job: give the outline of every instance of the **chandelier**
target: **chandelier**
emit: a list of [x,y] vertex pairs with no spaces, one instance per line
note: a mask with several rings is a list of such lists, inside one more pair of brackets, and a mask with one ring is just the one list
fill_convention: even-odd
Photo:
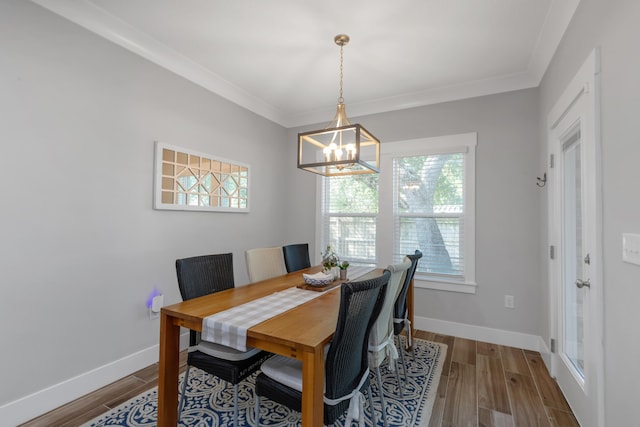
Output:
[[298,133],[298,168],[325,176],[336,176],[375,173],[379,172],[380,158],[380,141],[360,124],[351,124],[347,118],[343,96],[343,47],[351,41],[348,35],[341,34],[334,37],[334,41],[340,48],[340,79],[338,103],[336,113],[333,119],[324,129]]

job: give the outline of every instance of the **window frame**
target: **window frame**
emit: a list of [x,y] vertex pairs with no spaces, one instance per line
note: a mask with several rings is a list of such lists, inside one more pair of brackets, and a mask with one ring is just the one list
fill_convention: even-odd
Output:
[[[376,256],[376,265],[385,266],[393,263],[393,249],[395,245],[395,233],[393,160],[400,157],[423,156],[442,154],[462,153],[464,160],[464,219],[463,223],[465,240],[461,249],[464,254],[464,270],[461,278],[416,272],[413,285],[417,288],[432,289],[475,294],[477,286],[475,275],[475,194],[476,188],[475,179],[477,132],[381,143],[381,164],[378,185],[379,206],[377,215]],[[316,241],[321,243],[323,239],[324,208],[323,177],[319,176],[316,181],[316,216]]]
[[444,275],[416,272],[414,279],[414,287],[419,288],[443,290],[475,294],[477,285],[475,279],[475,173],[477,137],[477,132],[417,139],[386,143],[381,145],[381,168],[379,186],[379,196],[380,210],[378,232],[378,252],[381,265],[393,263],[392,251],[395,246],[395,231],[393,162],[395,158],[444,154],[462,153],[464,161],[464,205],[463,224],[464,242],[460,250],[463,251],[464,267],[462,277],[449,277]]

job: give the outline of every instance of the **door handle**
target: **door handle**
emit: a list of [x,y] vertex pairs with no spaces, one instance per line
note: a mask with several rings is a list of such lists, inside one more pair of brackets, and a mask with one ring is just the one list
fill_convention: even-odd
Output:
[[584,287],[590,288],[590,279],[585,280],[585,281],[578,279],[576,281],[576,286],[581,289]]

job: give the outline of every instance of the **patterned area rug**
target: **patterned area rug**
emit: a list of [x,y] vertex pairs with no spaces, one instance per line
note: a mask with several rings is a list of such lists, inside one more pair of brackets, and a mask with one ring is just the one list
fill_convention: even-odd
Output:
[[[405,353],[409,380],[405,382],[401,372],[404,398],[400,399],[395,373],[390,372],[385,364],[381,369],[388,421],[389,426],[423,427],[428,425],[432,410],[447,349],[446,345],[415,339],[414,344],[414,359]],[[200,427],[233,426],[233,386],[192,367],[187,388],[187,397],[179,426]],[[107,413],[83,425],[83,427],[102,427],[111,426],[134,427],[147,427],[156,426],[157,414],[157,387],[128,401]],[[301,425],[300,414],[263,397],[261,402],[260,425],[274,427],[292,427]],[[255,374],[239,385],[239,418],[238,422],[240,426],[255,426],[254,405]],[[374,374],[371,373],[371,382],[378,426],[383,426],[379,396],[380,390]],[[367,402],[365,408],[367,423],[370,418],[370,409]],[[334,426],[344,427],[344,416]],[[181,375],[180,384],[185,379]]]

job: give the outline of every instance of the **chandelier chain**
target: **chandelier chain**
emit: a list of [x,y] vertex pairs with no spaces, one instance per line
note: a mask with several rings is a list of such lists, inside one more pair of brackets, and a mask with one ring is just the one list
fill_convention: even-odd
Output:
[[338,103],[344,103],[343,92],[343,50],[344,46],[342,43],[340,46],[340,77],[339,94]]

